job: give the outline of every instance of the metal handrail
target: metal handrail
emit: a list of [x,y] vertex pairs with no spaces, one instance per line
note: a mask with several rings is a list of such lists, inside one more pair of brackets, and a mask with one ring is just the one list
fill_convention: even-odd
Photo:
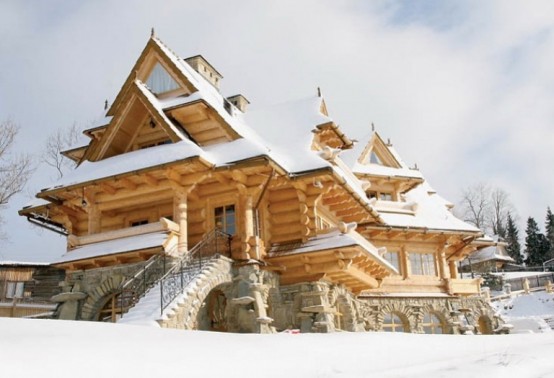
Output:
[[146,264],[142,267],[131,277],[120,286],[119,295],[120,315],[121,317],[141,298],[145,295],[149,288],[153,286],[165,272],[165,255],[161,254],[156,254],[149,259]]
[[[194,247],[186,254],[179,259],[160,279],[160,308],[161,314],[177,296],[184,291],[185,287],[189,284],[196,275],[198,271],[202,270],[203,265],[222,254],[230,254],[231,246],[231,235],[227,234],[216,228],[211,231]],[[219,245],[219,238],[223,238],[223,245]],[[197,270],[192,269],[197,268]]]

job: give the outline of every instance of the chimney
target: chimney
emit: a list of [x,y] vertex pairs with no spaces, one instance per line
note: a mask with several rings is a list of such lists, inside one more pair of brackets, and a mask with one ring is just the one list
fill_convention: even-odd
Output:
[[223,77],[202,55],[197,55],[192,57],[186,58],[185,61],[196,71],[215,87],[219,92],[220,86],[220,82]]
[[239,94],[233,96],[227,97],[227,101],[231,103],[238,109],[243,113],[247,113],[246,112],[247,107],[250,103],[243,95]]

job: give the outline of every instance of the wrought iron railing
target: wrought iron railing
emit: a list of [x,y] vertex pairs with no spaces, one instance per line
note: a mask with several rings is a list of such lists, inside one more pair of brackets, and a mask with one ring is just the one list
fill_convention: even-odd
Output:
[[166,259],[164,254],[158,254],[151,257],[144,266],[137,271],[132,277],[122,284],[120,293],[117,302],[117,306],[120,307],[121,318],[141,297],[143,297],[149,289],[166,273]]
[[214,229],[204,237],[204,239],[193,248],[182,258],[171,267],[160,280],[160,307],[162,313],[177,296],[183,292],[186,287],[202,269],[204,265],[219,255],[223,255],[230,256],[231,248],[231,236],[218,229]]

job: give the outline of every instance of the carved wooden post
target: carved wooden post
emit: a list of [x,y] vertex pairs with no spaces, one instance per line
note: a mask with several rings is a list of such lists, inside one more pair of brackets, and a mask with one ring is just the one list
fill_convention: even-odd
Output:
[[87,205],[85,208],[88,213],[88,234],[90,235],[99,233],[101,230],[101,212],[98,205],[95,201],[95,193],[89,190],[85,195],[83,199],[85,200]]
[[175,218],[176,222],[179,226],[179,235],[178,239],[177,250],[179,254],[185,254],[188,250],[188,230],[187,207],[187,190],[183,189],[175,190],[174,202],[175,212]]
[[438,251],[437,255],[439,268],[439,274],[441,279],[445,279],[449,278],[448,269],[446,259],[445,247],[439,248]]
[[450,278],[454,279],[458,278],[458,270],[457,265],[455,261],[449,261],[450,274]]

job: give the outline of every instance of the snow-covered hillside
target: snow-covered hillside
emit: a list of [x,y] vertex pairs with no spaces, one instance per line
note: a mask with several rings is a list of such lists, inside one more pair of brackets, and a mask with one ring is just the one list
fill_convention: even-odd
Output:
[[554,354],[554,333],[521,335],[482,336],[428,335],[377,333],[293,334],[262,335],[214,333],[172,330],[126,325],[48,320],[13,319],[1,318],[0,323],[0,376],[5,377],[182,377],[370,377],[554,377],[552,358]]

